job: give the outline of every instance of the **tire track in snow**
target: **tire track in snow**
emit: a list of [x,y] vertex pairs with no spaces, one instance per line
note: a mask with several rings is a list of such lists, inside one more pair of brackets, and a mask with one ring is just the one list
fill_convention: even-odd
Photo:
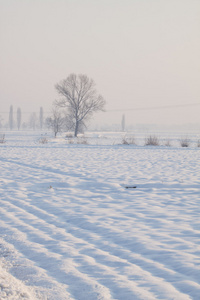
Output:
[[[8,242],[11,242],[17,250],[19,254],[20,253],[26,258],[34,263],[34,266],[38,267],[46,272],[48,276],[47,280],[51,282],[55,280],[60,283],[65,285],[66,291],[70,292],[71,296],[75,299],[80,299],[83,294],[83,290],[87,291],[87,299],[103,299],[111,299],[107,296],[104,297],[105,288],[90,278],[80,272],[74,267],[74,263],[73,258],[69,257],[70,258],[64,257],[64,251],[60,251],[59,242],[49,238],[44,244],[44,237],[45,235],[40,232],[36,233],[33,228],[28,230],[25,225],[21,222],[17,223],[12,223],[12,225],[8,225],[5,227],[1,226],[6,234],[11,237],[11,241],[8,237]],[[65,270],[62,266],[65,263],[68,269]],[[71,248],[70,251],[74,250],[75,252],[75,248]],[[21,228],[21,230],[18,229],[18,224]],[[108,294],[108,291],[105,293]],[[67,246],[67,250],[69,250]],[[77,286],[79,287],[77,290]],[[62,298],[63,300],[66,298]]]
[[[55,222],[55,220],[51,220],[54,222]],[[42,216],[41,217],[42,219]],[[46,216],[45,217],[46,219]]]
[[[76,235],[85,235],[86,238],[86,235],[87,237],[86,232],[88,235],[87,228],[84,230],[76,226],[77,224],[77,220],[74,219],[74,223],[76,224],[73,224],[73,228],[75,228],[73,233],[74,237]],[[34,169],[37,173],[37,171],[38,169],[38,172],[40,171],[44,172],[44,171],[46,172],[47,171],[42,168],[36,169]],[[57,170],[55,173],[55,169],[52,173],[53,174],[59,175],[59,174],[60,172],[57,173]],[[74,177],[76,177],[80,175],[79,171]],[[67,176],[67,172],[66,174],[62,173],[64,174],[60,174],[61,176],[63,175]],[[152,270],[152,266],[151,265],[149,269]],[[32,168],[32,165],[31,167],[27,167],[27,169]],[[110,234],[112,235],[113,233],[111,230]],[[49,169],[47,172],[51,172]],[[56,220],[52,219],[53,222]],[[84,222],[80,225],[81,227],[83,223],[84,224]],[[46,218],[48,214],[44,217]],[[24,165],[21,166],[24,167]],[[148,226],[150,226],[149,223]],[[111,240],[109,239],[108,239],[109,241]],[[97,246],[99,245],[97,244],[96,244]],[[95,233],[96,234],[99,232]],[[61,226],[60,224],[59,226]],[[95,255],[94,253],[93,255]],[[72,220],[71,221],[72,223]],[[108,235],[109,237],[109,234]],[[120,243],[120,240],[119,241]],[[116,254],[117,256],[117,253]]]
[[[58,252],[59,254],[59,250],[57,249],[55,250],[56,254]],[[45,226],[45,228],[48,228],[49,225],[51,225],[49,222],[48,226]],[[21,223],[19,227],[21,228],[22,227]],[[41,223],[40,222],[39,227],[41,227]],[[79,240],[81,238],[76,238]],[[82,239],[81,242],[82,243],[83,243]],[[15,227],[17,227],[16,224]],[[86,241],[85,243],[87,243]],[[70,233],[70,235],[71,235],[71,234]],[[39,234],[39,236],[40,236],[40,235]],[[63,240],[63,237],[62,238]],[[150,299],[150,298],[149,297],[149,299]]]
[[[81,224],[82,222],[81,228],[79,227],[77,231],[77,232],[81,229],[83,229],[83,225],[87,231],[88,230],[87,222],[87,220],[81,216],[76,214],[74,214],[76,215],[70,218],[70,222],[73,223],[73,226],[77,227],[78,222],[79,223]],[[57,210],[57,215],[60,219],[60,216],[68,214],[70,212],[64,212],[58,208],[57,206],[55,207],[51,204],[49,203],[47,208],[50,209],[51,206],[51,213]],[[39,208],[41,204],[39,202],[36,207],[35,206],[38,215],[42,211],[41,218],[46,218],[48,214],[43,209],[43,207],[41,211],[38,210],[38,206]],[[113,232],[108,231],[107,234],[108,236],[112,236],[113,234]],[[166,236],[165,238],[169,237],[172,242],[175,238],[170,236]],[[179,241],[180,241],[184,244],[185,241],[179,237]],[[191,248],[195,245],[190,242],[188,242]],[[97,231],[98,230],[101,229],[99,225],[95,227]],[[159,233],[155,232],[155,229],[154,232],[154,238],[156,233],[158,235],[155,237],[159,237]],[[149,233],[153,231],[153,227],[150,227]],[[93,224],[88,223],[92,227],[94,228],[95,225]],[[139,241],[135,243],[137,244],[135,245],[139,244],[143,245]],[[55,222],[58,220],[52,220],[50,222]],[[107,231],[109,229],[104,229],[104,231]],[[121,238],[123,242],[123,238],[119,237]],[[130,243],[131,241],[128,240]],[[45,213],[45,215],[42,214]],[[166,242],[169,243],[169,241]],[[154,252],[151,253],[154,254]],[[120,233],[119,231],[118,233]],[[125,240],[127,241],[127,239]],[[150,251],[149,249],[148,251]],[[25,204],[26,206],[26,203]],[[70,213],[71,215],[71,212]],[[118,216],[119,218],[119,215]],[[141,219],[141,216],[140,217]],[[65,220],[65,217],[64,218]],[[146,220],[145,221],[146,223]],[[117,235],[117,232],[116,233]]]
[[[95,263],[91,262],[91,257],[84,254],[74,253],[76,244],[85,243],[85,246],[88,246],[88,243],[76,237],[72,236],[72,240],[77,240],[74,247],[70,248],[70,252],[74,254],[70,257],[77,266],[82,262],[82,272],[78,271],[79,267],[74,270],[72,269],[68,276],[64,270],[60,269],[56,271],[56,279],[60,279],[60,282],[64,284],[63,279],[64,277],[73,293],[72,294],[76,299],[80,299],[82,292],[77,293],[77,283],[80,288],[83,283],[87,290],[87,299],[99,299],[98,294],[98,290],[104,289],[107,284],[102,285],[98,281],[91,279],[91,272],[89,277],[87,274],[86,269],[87,268],[95,267],[93,274],[106,272],[107,276],[110,275],[111,279],[107,279],[119,293],[113,292],[111,293],[117,296],[121,295],[122,299],[126,293],[131,294],[125,299],[143,299],[145,294],[145,299],[154,299],[156,298],[146,291],[142,291],[137,285],[132,282],[127,282],[125,276],[120,275],[99,263],[95,261]],[[58,240],[51,239],[54,243],[47,247],[48,242],[44,243],[43,241],[45,235],[38,232],[33,232],[34,228],[28,233],[27,227],[32,227],[30,226],[26,226],[24,222],[19,222],[19,218],[16,218],[17,223],[12,224],[13,216],[10,220],[11,224],[7,233],[12,235],[12,240],[15,240],[14,246],[21,251],[23,255],[36,262],[52,276],[54,276],[53,271],[49,270],[49,265],[64,265],[66,258],[58,259],[59,254],[60,255],[64,256],[65,251],[60,251],[60,245],[57,247]],[[19,236],[19,240],[21,234],[25,234],[28,238],[21,249],[21,241],[14,238],[13,236]],[[66,238],[63,233],[62,239],[63,244]],[[103,299],[110,299],[110,298],[102,295]],[[126,288],[119,287],[123,283]],[[38,257],[39,261],[34,258],[34,256]],[[68,261],[65,267],[69,267]],[[23,232],[18,230],[24,228]],[[73,243],[69,239],[68,237],[68,242]],[[113,282],[119,283],[116,286]],[[41,264],[41,258],[44,263]],[[37,250],[35,253],[33,249]],[[48,252],[44,251],[45,248]],[[49,239],[49,236],[45,237]],[[77,258],[74,260],[74,256]],[[92,297],[89,297],[90,293]],[[142,295],[139,298],[138,295]],[[76,283],[74,287],[74,282]],[[45,266],[48,265],[48,268]],[[42,234],[43,239],[41,237]]]
[[[97,261],[98,254],[97,253],[99,248],[100,248],[102,252],[100,261],[101,261],[101,265],[103,260],[102,257],[103,256],[106,258],[110,256],[112,252],[112,258],[113,257],[120,257],[119,254],[123,257],[124,255],[124,249],[120,247],[116,252],[116,248],[114,249],[114,253],[113,255],[113,251],[112,247],[108,246],[106,246],[108,252],[105,251],[105,246],[104,244],[99,247],[100,246],[99,241],[97,245],[96,244],[95,246],[93,242],[93,246],[90,245],[91,250],[95,251],[90,251],[90,255],[92,258],[92,252],[94,257],[93,258]],[[83,229],[79,228],[76,228],[75,225],[77,223],[74,219],[75,223],[74,225],[73,223],[73,229],[72,227],[73,234],[79,232],[78,240],[82,238],[79,236],[83,236],[83,235],[87,236],[86,240],[90,240],[86,234],[85,234]],[[63,227],[62,226],[60,222],[58,223],[54,220],[49,220],[49,224],[45,225],[45,229],[49,227],[52,223],[59,227]],[[127,265],[127,267],[131,267],[127,263],[127,255],[130,264],[130,253],[126,254],[126,259],[125,261]],[[132,258],[133,262],[131,263],[132,265],[132,269],[135,264],[136,264],[137,260],[138,259]],[[151,261],[150,268],[150,270],[155,269],[155,266],[153,269],[153,264],[155,264],[155,261]],[[154,280],[154,285],[156,285],[155,278],[152,278],[152,275],[150,275],[150,281],[153,282]],[[156,272],[159,276],[163,275],[163,269],[161,273],[158,269]],[[144,260],[140,258],[139,260],[141,260],[143,269],[145,269],[144,263]],[[176,274],[176,281],[178,280],[182,280]],[[47,219],[46,212],[43,217],[46,221]],[[55,253],[59,253],[59,249],[55,249]],[[40,221],[38,227],[41,228],[41,223]],[[102,238],[107,239],[106,235]],[[106,259],[107,264],[108,265],[109,265],[108,261]],[[108,235],[110,236],[110,234],[114,234],[112,232]],[[93,249],[93,247],[94,246],[97,248]],[[89,249],[86,249],[86,254],[88,250]],[[82,240],[81,243],[85,243]],[[86,268],[83,268],[83,272],[84,270]],[[42,218],[42,215],[39,216]],[[22,225],[20,225],[21,229]],[[62,236],[62,240],[64,240],[63,238]],[[147,265],[146,261],[145,265]],[[151,298],[147,298],[147,299],[151,299]],[[117,247],[117,245],[114,246]],[[182,297],[184,297],[183,294]],[[155,298],[153,298],[153,299],[157,299]],[[34,215],[35,216],[38,214]],[[40,238],[40,233],[39,236]],[[103,250],[101,249],[104,248]],[[48,251],[50,250],[49,248]],[[162,284],[163,286],[163,281]]]

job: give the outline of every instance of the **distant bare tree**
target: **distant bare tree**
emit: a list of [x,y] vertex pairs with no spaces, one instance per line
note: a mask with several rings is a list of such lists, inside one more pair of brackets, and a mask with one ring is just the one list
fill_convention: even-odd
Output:
[[19,107],[17,110],[17,125],[18,131],[20,129],[21,125],[21,110]]
[[40,129],[44,128],[43,127],[43,114],[44,116],[43,111],[43,107],[40,107],[39,122],[40,120]]
[[25,129],[29,128],[28,127],[28,123],[27,122],[23,122],[22,124],[22,128]]
[[125,131],[125,115],[123,114],[121,123],[122,131]]
[[13,107],[11,104],[9,114],[9,126],[10,130],[12,130],[14,126],[13,111]]
[[63,128],[64,120],[64,119],[61,112],[59,107],[54,107],[52,110],[52,115],[46,119],[47,128],[48,127],[54,132],[54,136],[56,137],[58,132],[61,132]]
[[29,120],[30,128],[32,128],[34,131],[36,127],[36,123],[37,117],[35,112],[33,112],[30,117],[30,122]]
[[0,115],[0,128],[4,127],[3,126],[2,123],[3,119]]
[[98,94],[95,88],[95,84],[93,80],[88,78],[86,75],[79,74],[79,75],[74,74],[70,74],[68,77],[55,86],[59,94],[65,98],[56,101],[55,104],[59,107],[67,108],[68,120],[70,119],[74,130],[74,136],[76,137],[81,127],[85,126],[85,123],[93,114],[95,112],[104,110],[105,102],[102,96]]

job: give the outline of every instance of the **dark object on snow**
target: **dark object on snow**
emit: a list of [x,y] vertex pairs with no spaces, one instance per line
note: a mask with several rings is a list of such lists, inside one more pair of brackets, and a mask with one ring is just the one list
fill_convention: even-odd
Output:
[[132,188],[136,188],[136,186],[125,186],[126,189]]

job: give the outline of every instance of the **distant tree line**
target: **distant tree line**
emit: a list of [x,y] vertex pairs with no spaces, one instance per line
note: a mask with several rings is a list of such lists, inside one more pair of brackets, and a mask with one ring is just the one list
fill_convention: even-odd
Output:
[[12,130],[16,129],[20,130],[21,129],[34,129],[32,130],[39,129],[43,129],[45,121],[44,118],[44,114],[43,107],[40,107],[39,113],[38,115],[34,112],[30,114],[28,121],[24,121],[23,123],[22,116],[22,112],[20,107],[18,107],[16,113],[14,113],[14,109],[12,104],[10,107],[8,118],[8,120],[3,119],[0,115],[0,128],[4,128],[8,130]]
[[[23,113],[20,107],[17,108],[16,114],[14,114],[14,110],[12,104],[10,108],[8,121],[3,124],[3,120],[0,116],[0,126],[10,130],[17,129],[31,129],[33,130],[47,128],[51,129],[54,133],[55,138],[60,131],[73,131],[76,138],[78,134],[83,132],[87,126],[89,120],[95,112],[104,111],[105,103],[104,99],[97,91],[94,81],[87,76],[82,74],[77,75],[75,74],[71,74],[65,79],[64,79],[55,85],[56,90],[60,98],[54,101],[51,115],[44,119],[44,112],[42,107],[40,107],[39,114],[31,113],[28,121],[23,122],[22,117]],[[122,126],[125,127],[125,119]]]

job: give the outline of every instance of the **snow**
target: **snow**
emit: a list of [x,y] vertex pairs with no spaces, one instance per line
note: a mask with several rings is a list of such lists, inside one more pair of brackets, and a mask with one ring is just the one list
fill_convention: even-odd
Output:
[[[182,300],[193,299],[200,300],[200,148],[195,147],[181,148],[178,144],[178,138],[173,137],[177,142],[171,147],[160,146],[156,147],[149,147],[142,145],[119,145],[120,136],[114,133],[90,134],[87,144],[72,144],[62,137],[51,139],[45,144],[39,143],[40,134],[27,132],[7,132],[6,143],[0,145],[0,299],[40,299],[57,300],[76,299],[80,300],[139,299],[178,299]],[[137,140],[142,141],[142,135]]]

